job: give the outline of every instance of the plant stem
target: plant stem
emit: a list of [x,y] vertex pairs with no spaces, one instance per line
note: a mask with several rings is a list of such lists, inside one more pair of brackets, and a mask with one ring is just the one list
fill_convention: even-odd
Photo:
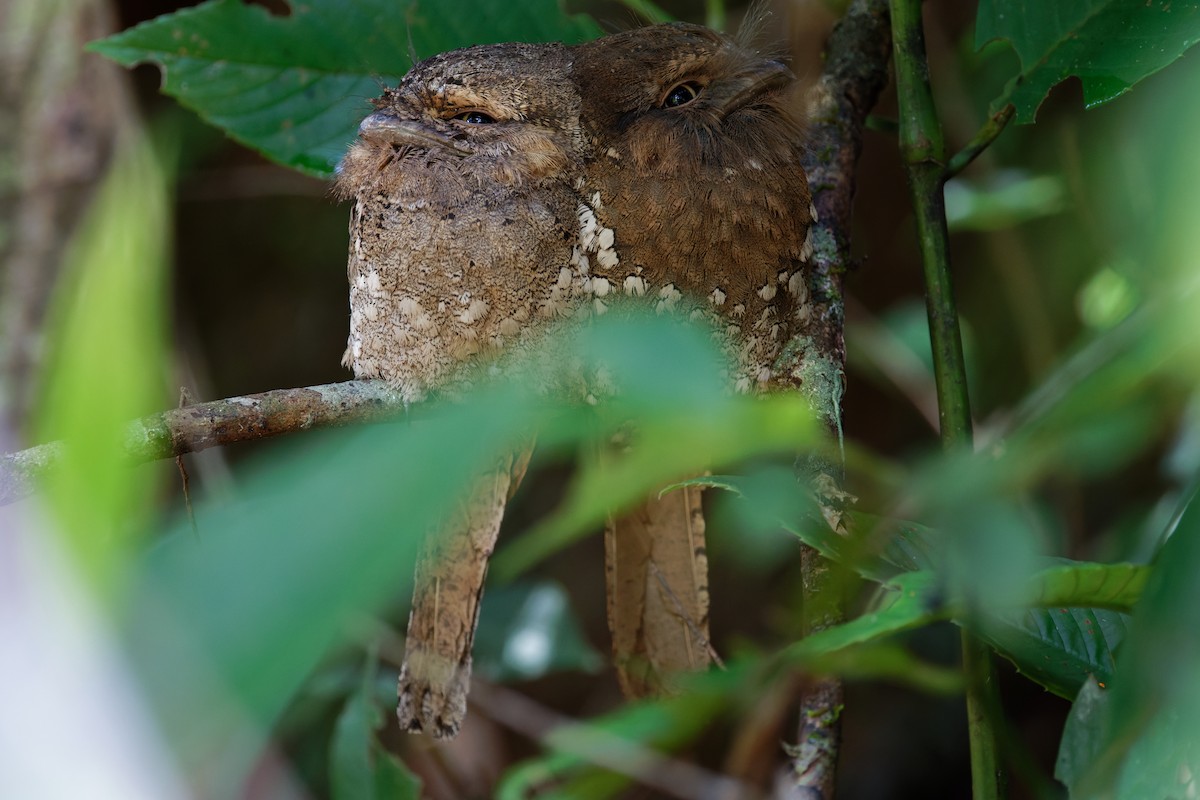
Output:
[[726,13],[724,0],[706,0],[706,26],[714,30],[723,31],[726,25]]
[[674,21],[675,19],[672,15],[662,9],[650,0],[619,0],[624,6],[645,19],[651,24],[655,24]]
[[[931,90],[925,50],[920,0],[890,0],[900,117],[900,143],[908,174],[925,276],[927,305],[939,410],[940,431],[943,448],[950,453],[972,449],[972,427],[963,353],[951,278],[943,188],[946,175],[944,141]],[[990,800],[1000,797],[1002,779],[998,759],[997,732],[991,718],[999,707],[989,649],[964,630],[962,646],[971,755],[973,799]]]
[[1015,113],[1015,106],[1011,103],[1006,103],[1000,110],[992,115],[966,146],[951,158],[944,173],[944,180],[948,180],[958,174],[964,169],[997,138]]

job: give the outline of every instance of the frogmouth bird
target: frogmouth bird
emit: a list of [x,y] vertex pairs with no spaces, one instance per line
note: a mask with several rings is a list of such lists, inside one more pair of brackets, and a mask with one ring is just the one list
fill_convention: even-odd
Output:
[[[719,33],[695,25],[667,24],[623,32],[577,46],[514,44],[480,46],[438,55],[414,66],[398,87],[380,96],[339,168],[336,191],[352,202],[349,255],[350,335],[344,360],[358,378],[386,379],[411,403],[454,384],[467,366],[494,359],[556,320],[604,314],[619,295],[642,299],[660,313],[678,313],[714,324],[731,359],[730,389],[755,393],[771,386],[773,361],[808,310],[809,225],[814,215],[800,159],[803,139],[791,96],[795,81],[785,66]],[[670,689],[675,673],[706,668],[712,652],[707,639],[708,589],[699,489],[687,489],[647,501],[609,524],[606,538],[610,623],[621,686],[632,696]],[[507,501],[528,462],[528,449],[498,459],[443,526],[428,537],[420,557],[400,686],[399,717],[403,728],[447,738],[456,734],[465,712],[471,646],[487,564]]]

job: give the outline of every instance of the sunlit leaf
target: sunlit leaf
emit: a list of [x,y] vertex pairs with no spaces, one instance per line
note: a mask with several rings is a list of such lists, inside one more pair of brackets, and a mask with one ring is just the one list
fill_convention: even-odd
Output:
[[128,535],[146,521],[145,495],[154,493],[153,480],[126,467],[121,456],[126,420],[165,406],[165,257],[170,238],[168,177],[148,141],[139,137],[125,141],[67,253],[63,276],[56,289],[48,325],[47,370],[43,395],[36,407],[34,430],[38,440],[63,439],[64,447],[60,465],[45,481],[46,498],[72,553],[86,574],[109,589],[123,556]]

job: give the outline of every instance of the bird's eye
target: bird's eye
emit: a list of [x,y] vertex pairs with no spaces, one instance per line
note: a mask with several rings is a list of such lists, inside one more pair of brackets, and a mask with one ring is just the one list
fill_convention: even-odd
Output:
[[494,118],[478,110],[473,110],[458,114],[452,119],[460,120],[472,125],[491,124],[496,121]]
[[701,87],[697,84],[693,82],[685,82],[675,86],[668,91],[660,105],[663,108],[674,108],[684,106],[692,102],[699,94]]

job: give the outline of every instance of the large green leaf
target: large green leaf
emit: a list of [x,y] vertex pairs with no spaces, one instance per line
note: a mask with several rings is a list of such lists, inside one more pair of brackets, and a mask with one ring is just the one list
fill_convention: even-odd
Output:
[[[1136,610],[1128,636],[1120,656],[1111,689],[1098,711],[1078,708],[1060,747],[1059,772],[1072,786],[1072,798],[1111,798],[1127,800],[1154,797],[1194,797],[1200,787],[1200,635],[1200,583],[1195,578],[1200,569],[1200,505],[1194,497],[1160,554],[1143,597]],[[1095,701],[1082,696],[1075,703]]]
[[1200,39],[1200,5],[1176,0],[980,0],[975,41],[978,47],[994,39],[1008,39],[1021,59],[1022,72],[1011,87],[1009,99],[1015,104],[1017,122],[1033,123],[1039,105],[1053,86],[1073,75],[1081,78],[1086,105],[1091,108],[1119,96],[1145,77],[1165,67]]
[[533,0],[511,3],[501,0],[457,0],[440,4],[427,0],[353,0],[312,0],[292,4],[289,16],[273,16],[264,7],[246,5],[238,0],[212,0],[202,5],[163,16],[90,45],[92,49],[128,66],[147,61],[159,64],[164,72],[163,90],[236,139],[280,163],[320,177],[328,177],[355,134],[358,122],[370,108],[365,101],[379,94],[382,85],[396,82],[411,67],[410,52],[421,58],[467,45],[508,41],[582,41],[601,35],[598,26],[588,16],[564,14],[554,0]]
[[1112,682],[1115,666],[1115,650],[1125,637],[1128,616],[1118,612],[1091,608],[1029,608],[1010,611],[994,611],[980,624],[973,624],[972,629],[1013,663],[1022,674],[1056,694],[1071,699],[1090,676],[1103,683]]
[[[810,441],[814,427],[803,398],[779,398],[771,403],[726,392],[709,332],[654,314],[634,319],[613,312],[553,338],[554,350],[532,354],[542,370],[562,359],[592,375],[601,364],[620,394],[595,406],[551,404],[528,379],[483,386],[457,403],[427,407],[411,422],[305,437],[274,450],[272,461],[244,474],[237,497],[223,504],[198,505],[199,538],[183,524],[134,566],[137,580],[120,621],[133,664],[157,713],[165,738],[179,753],[185,774],[201,783],[206,796],[234,796],[261,750],[265,734],[316,667],[375,607],[406,596],[418,536],[433,528],[470,476],[536,426],[540,448],[562,453],[594,450],[628,422],[635,421],[643,454],[603,479],[614,500],[648,491],[667,480],[652,464],[695,475],[718,453],[729,460]],[[588,531],[594,516],[574,513],[556,524],[566,540]],[[654,340],[656,348],[633,346]]]

